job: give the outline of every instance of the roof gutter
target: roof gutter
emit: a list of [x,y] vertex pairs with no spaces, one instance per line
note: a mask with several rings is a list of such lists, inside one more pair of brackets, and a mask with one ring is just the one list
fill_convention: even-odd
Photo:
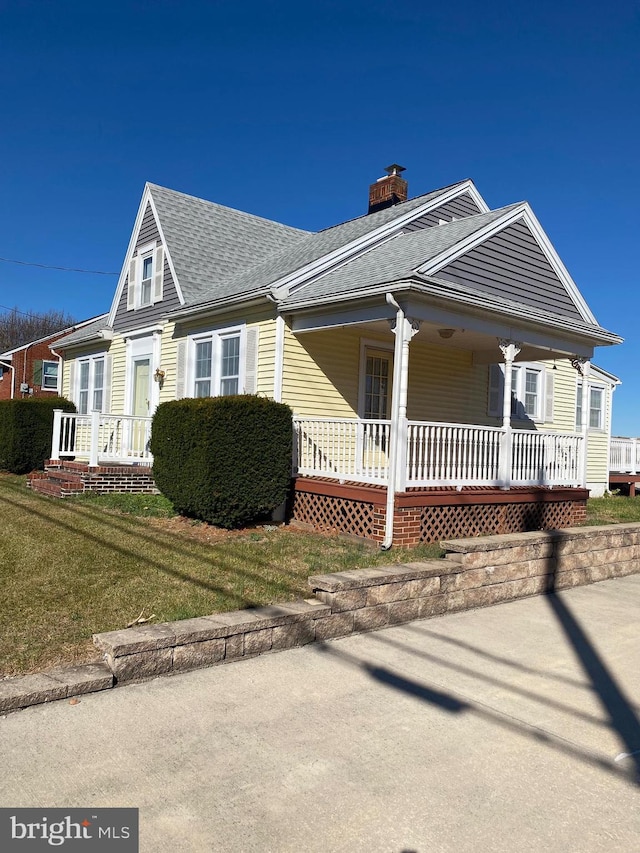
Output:
[[238,296],[221,298],[213,301],[181,309],[163,315],[163,319],[170,321],[175,321],[186,320],[199,316],[204,317],[222,311],[228,310],[230,306],[259,304],[269,299],[269,295],[264,291],[258,292],[254,291],[249,293]]

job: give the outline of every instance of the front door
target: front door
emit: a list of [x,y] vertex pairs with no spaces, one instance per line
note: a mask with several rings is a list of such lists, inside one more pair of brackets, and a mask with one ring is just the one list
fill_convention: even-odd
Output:
[[133,365],[133,407],[132,414],[137,417],[148,417],[150,412],[151,384],[151,356],[146,356],[135,359]]

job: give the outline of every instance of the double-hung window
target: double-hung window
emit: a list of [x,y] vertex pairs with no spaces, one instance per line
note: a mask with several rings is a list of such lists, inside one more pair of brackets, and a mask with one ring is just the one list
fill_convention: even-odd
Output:
[[242,329],[231,329],[194,338],[193,365],[193,393],[195,397],[234,395],[240,393],[242,381],[241,362]]
[[[512,368],[511,383],[511,418],[525,420],[540,421],[544,420],[544,392],[545,374],[543,366],[532,364],[514,364]],[[495,416],[501,416],[504,384],[504,365],[495,364],[490,366],[489,414]]]
[[[604,429],[604,408],[605,402],[604,388],[600,386],[591,386],[588,390],[588,425],[590,429],[600,430]],[[582,383],[578,383],[577,390],[576,421],[576,426],[578,430],[582,430]]]
[[164,257],[164,250],[162,246],[157,246],[155,241],[139,248],[134,256],[130,259],[127,283],[127,310],[133,310],[150,306],[155,304],[163,299]]
[[59,363],[56,361],[45,361],[42,362],[42,378],[41,389],[46,390],[57,391],[58,385],[58,373]]
[[141,258],[141,272],[140,295],[140,299],[139,303],[141,307],[146,306],[151,304],[152,300],[153,261],[153,251]]
[[105,360],[104,356],[82,359],[78,363],[78,387],[77,402],[79,414],[87,414],[91,411],[103,411],[105,372]]

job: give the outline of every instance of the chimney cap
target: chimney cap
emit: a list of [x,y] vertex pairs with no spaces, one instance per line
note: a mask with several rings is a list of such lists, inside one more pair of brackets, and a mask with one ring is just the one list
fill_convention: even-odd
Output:
[[398,175],[406,170],[406,168],[398,164],[394,163],[384,168],[389,176]]

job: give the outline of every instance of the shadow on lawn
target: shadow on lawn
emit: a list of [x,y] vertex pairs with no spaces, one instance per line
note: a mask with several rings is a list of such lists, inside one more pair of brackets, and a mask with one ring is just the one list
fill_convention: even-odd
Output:
[[[246,596],[240,596],[221,584],[202,579],[153,559],[146,555],[125,547],[54,516],[50,513],[39,510],[29,506],[28,513],[75,536],[79,536],[126,558],[134,558],[147,567],[158,571],[207,591],[224,597],[232,601],[236,607],[253,607],[260,606],[261,602]],[[275,579],[266,580],[261,574],[240,568],[236,565],[219,559],[215,560],[193,552],[202,547],[195,543],[192,549],[180,545],[168,534],[151,535],[146,532],[144,524],[135,519],[118,518],[109,516],[109,526],[134,538],[137,544],[143,545],[147,543],[156,547],[161,547],[166,553],[168,560],[173,560],[177,557],[192,559],[196,558],[211,564],[212,572],[233,574],[249,582],[268,585],[284,596],[290,596],[292,592],[291,586]],[[92,519],[100,519],[104,524],[104,514],[99,510],[91,510],[67,504],[59,511],[75,513],[90,523]],[[24,510],[23,505],[18,501],[13,501],[0,495],[0,502]],[[264,567],[268,565],[265,560],[261,562]]]

